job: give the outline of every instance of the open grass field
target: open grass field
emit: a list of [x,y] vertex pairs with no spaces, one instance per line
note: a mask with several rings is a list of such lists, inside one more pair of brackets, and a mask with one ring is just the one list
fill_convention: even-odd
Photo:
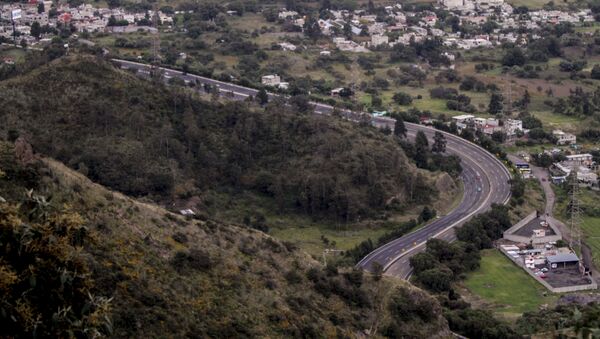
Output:
[[24,60],[25,56],[27,53],[27,51],[19,48],[11,47],[7,46],[3,46],[1,47],[0,48],[0,59],[4,57],[9,57],[13,58],[16,62],[21,62]]
[[585,243],[591,248],[593,257],[594,263],[596,267],[600,267],[600,217],[584,217],[581,223],[581,227],[584,237]]
[[579,129],[582,119],[578,117],[563,115],[554,113],[549,110],[544,110],[542,111],[535,111],[529,112],[534,116],[541,120],[545,127],[560,128],[569,131],[576,131]]
[[469,274],[464,282],[466,288],[480,300],[482,306],[508,319],[514,319],[524,312],[538,309],[543,304],[553,304],[558,297],[546,292],[545,288],[512,262],[496,249],[482,251],[481,268]]

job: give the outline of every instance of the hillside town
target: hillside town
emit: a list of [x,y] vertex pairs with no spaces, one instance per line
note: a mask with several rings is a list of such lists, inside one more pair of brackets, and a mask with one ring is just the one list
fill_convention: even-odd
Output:
[[[467,24],[478,28],[476,34],[467,34],[452,29],[452,33],[440,28],[441,19],[432,11],[406,11],[401,4],[385,7],[386,16],[371,15],[364,10],[330,10],[330,18],[317,20],[322,34],[331,37],[334,45],[341,51],[364,52],[379,48],[389,48],[398,44],[407,45],[413,42],[419,42],[429,37],[439,37],[447,47],[467,50],[479,47],[489,47],[506,42],[526,45],[529,39],[537,39],[536,31],[543,25],[565,23],[580,24],[594,21],[594,17],[589,9],[570,12],[557,10],[544,10],[528,11],[517,9],[501,0],[486,1],[478,0],[440,0],[436,8],[444,9],[457,14],[456,27]],[[90,32],[129,33],[141,30],[155,32],[154,20],[157,15],[161,24],[172,24],[174,17],[181,12],[166,13],[152,10],[131,12],[121,8],[99,8],[86,3],[76,7],[71,7],[67,4],[54,5],[53,1],[39,1],[33,0],[26,3],[13,3],[0,5],[0,37],[10,41],[13,37],[12,13],[20,12],[19,17],[14,20],[16,35],[28,44],[33,45],[51,37],[65,27],[78,32]],[[278,18],[302,30],[306,25],[307,18],[294,11],[284,9],[278,13]],[[288,43],[283,43],[282,49],[293,51],[298,47]],[[368,37],[359,42],[355,41],[354,37]],[[227,13],[234,16],[235,10]],[[453,55],[447,56],[452,61]]]
[[0,5],[0,37],[11,41],[15,35],[19,42],[23,41],[30,46],[49,41],[54,35],[59,35],[61,30],[67,30],[71,32],[92,32],[123,33],[136,32],[140,30],[151,32],[156,32],[156,28],[153,23],[157,16],[161,24],[167,25],[173,23],[173,16],[159,11],[151,11],[132,12],[119,8],[105,8],[95,7],[87,3],[76,7],[71,7],[67,4],[59,4],[57,7],[53,1],[37,1],[33,0],[26,3],[12,3]]
[[[447,32],[439,27],[440,18],[433,11],[424,11],[416,12],[404,10],[401,4],[385,7],[386,17],[369,14],[363,10],[356,10],[352,12],[345,10],[331,10],[332,19],[319,19],[318,24],[323,34],[331,37],[337,48],[343,51],[360,52],[367,52],[371,49],[390,47],[398,44],[407,46],[411,41],[419,42],[429,37],[440,37],[446,46],[466,50],[478,47],[489,47],[506,42],[526,45],[529,33],[532,40],[539,36],[535,32],[543,25],[565,23],[577,24],[595,21],[590,9],[569,12],[556,10],[518,11],[502,0],[489,1],[451,0],[443,0],[438,3],[439,7],[459,14],[456,25],[467,24],[483,29],[482,34],[466,34],[459,32]],[[280,19],[287,20],[299,27],[305,27],[306,19],[294,11],[283,10],[279,14]],[[370,40],[359,43],[352,40],[352,36],[369,36]]]

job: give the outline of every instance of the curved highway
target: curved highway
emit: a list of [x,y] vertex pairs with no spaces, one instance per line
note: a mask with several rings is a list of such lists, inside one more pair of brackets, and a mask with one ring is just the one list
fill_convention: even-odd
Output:
[[[463,170],[461,176],[464,186],[464,195],[458,206],[448,214],[439,218],[419,229],[378,248],[361,260],[357,265],[363,269],[370,270],[375,262],[382,265],[386,274],[408,279],[411,273],[409,258],[423,249],[427,240],[434,237],[441,238],[449,241],[454,240],[453,228],[460,225],[476,214],[481,213],[489,209],[493,203],[504,204],[510,199],[510,174],[504,165],[496,157],[477,145],[451,134],[443,132],[447,141],[446,152],[460,157]],[[209,84],[217,88],[222,95],[228,95],[235,99],[244,99],[250,96],[255,96],[258,90],[161,67],[160,70],[165,80],[175,77],[182,79],[186,83]],[[125,60],[113,59],[121,68],[131,70],[143,77],[148,77],[152,69],[150,65]],[[415,124],[405,123],[408,137],[414,138],[418,131],[423,131],[431,141],[436,130],[432,128]],[[384,117],[373,117],[369,116],[373,125],[380,128],[387,127],[393,130],[396,120]],[[330,114],[333,110],[333,106],[313,102],[315,114]],[[342,110],[346,118],[357,121],[366,114]],[[277,94],[268,94],[272,98]]]
[[[495,203],[504,204],[510,199],[510,174],[504,165],[495,156],[478,146],[452,134],[444,133],[447,141],[447,153],[456,155],[460,157],[463,170],[461,176],[464,185],[464,194],[462,200],[456,208],[446,215],[413,232],[392,241],[380,247],[361,260],[357,265],[369,271],[375,262],[382,265],[386,274],[404,278],[409,277],[411,272],[409,258],[423,249],[427,239],[435,237],[451,241],[454,240],[453,228],[461,225],[471,217],[487,210]],[[406,123],[409,137],[414,137],[419,130],[425,132],[429,139],[433,139],[434,129],[424,126]]]

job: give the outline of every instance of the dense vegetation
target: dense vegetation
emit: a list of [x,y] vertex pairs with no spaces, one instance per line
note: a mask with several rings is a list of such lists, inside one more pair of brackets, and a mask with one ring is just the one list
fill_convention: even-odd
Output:
[[351,337],[369,330],[397,337],[448,336],[448,332],[441,308],[434,298],[407,284],[376,276],[365,276],[361,271],[324,267],[289,244],[279,242],[259,231],[209,220],[186,219],[158,207],[109,191],[54,160],[37,158],[23,138],[14,143],[0,141],[0,293],[0,337],[93,337],[100,335],[115,337],[160,337],[167,333],[175,337]]
[[413,203],[427,203],[435,193],[427,179],[412,166],[397,143],[370,127],[356,128],[344,121],[294,112],[282,102],[272,102],[263,110],[244,103],[222,103],[201,101],[188,91],[168,88],[158,83],[149,83],[115,69],[110,65],[92,57],[76,57],[56,60],[51,67],[45,67],[18,78],[8,80],[0,86],[0,117],[5,123],[0,126],[0,132],[25,135],[39,151],[59,159],[94,180],[125,193],[137,196],[147,195],[162,201],[184,200],[201,194],[208,189],[236,191],[251,190],[274,198],[280,209],[292,209],[304,212],[314,217],[328,217],[348,222],[362,216],[373,216],[387,208],[402,208]]
[[465,302],[455,290],[455,284],[464,278],[465,274],[479,268],[481,258],[480,249],[493,247],[491,242],[501,237],[503,231],[511,226],[507,206],[493,205],[491,210],[475,217],[456,230],[458,241],[451,243],[438,239],[431,239],[427,241],[426,250],[413,256],[410,260],[416,283],[428,290],[439,295],[443,303],[446,317],[452,330],[470,338],[518,338],[516,331],[506,324],[496,319],[490,312],[471,308],[469,304]]

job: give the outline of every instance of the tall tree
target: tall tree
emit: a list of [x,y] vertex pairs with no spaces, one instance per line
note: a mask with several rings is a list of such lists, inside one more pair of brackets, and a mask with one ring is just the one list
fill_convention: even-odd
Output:
[[394,130],[394,135],[398,136],[399,137],[406,137],[406,131],[407,133],[406,127],[403,120],[399,118],[397,118],[395,123]]
[[304,34],[308,37],[314,40],[320,38],[322,33],[317,19],[313,16],[309,16],[304,25]]
[[373,0],[369,0],[368,3],[368,9],[367,9],[370,15],[371,14],[375,14],[375,10],[376,10]]
[[39,2],[37,9],[38,14],[44,13],[45,11],[45,6],[43,2]]
[[38,40],[41,34],[41,27],[39,23],[40,22],[34,21],[31,25],[30,30],[30,34]]
[[501,94],[497,93],[492,93],[490,100],[490,102],[488,108],[488,112],[492,114],[498,114],[502,112],[503,106],[502,101],[503,99]]
[[415,147],[417,151],[417,152],[422,151],[428,151],[429,144],[426,136],[424,132],[422,131],[418,131],[416,135],[415,143]]
[[427,138],[423,131],[419,131],[416,136],[415,145],[415,154],[414,158],[416,165],[420,168],[427,168],[429,153],[429,146]]
[[441,132],[437,131],[436,131],[434,135],[434,142],[432,146],[432,152],[437,153],[444,153],[446,150],[446,146],[447,142],[445,137]]
[[286,0],[285,2],[285,6],[287,10],[295,10],[297,9],[297,5],[296,0]]
[[262,105],[268,103],[269,99],[268,95],[265,89],[263,88],[264,89],[260,89],[256,95],[256,99],[257,99],[259,104]]
[[520,101],[520,106],[524,109],[526,110],[528,107],[531,101],[531,98],[529,93],[526,89]]

